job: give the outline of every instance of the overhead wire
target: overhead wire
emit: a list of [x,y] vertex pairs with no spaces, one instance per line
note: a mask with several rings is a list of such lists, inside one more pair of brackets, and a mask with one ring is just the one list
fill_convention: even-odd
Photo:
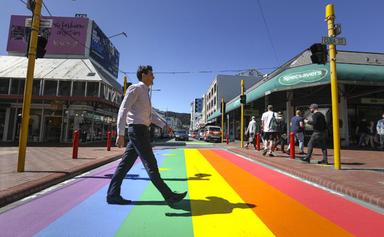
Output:
[[277,52],[273,42],[271,33],[268,26],[264,13],[263,8],[260,2],[260,0],[257,0],[258,6],[259,6],[262,18],[267,32],[267,36],[270,42],[275,58],[277,64],[278,66],[279,62]]

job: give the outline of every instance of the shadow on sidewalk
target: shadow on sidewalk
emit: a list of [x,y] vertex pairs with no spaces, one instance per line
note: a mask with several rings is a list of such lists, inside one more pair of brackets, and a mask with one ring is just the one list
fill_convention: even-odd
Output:
[[[210,197],[206,197],[206,200],[198,199],[200,200],[194,199],[185,199],[176,204],[172,207],[173,209],[187,211],[182,213],[165,213],[166,216],[171,217],[186,217],[207,215],[218,214],[228,214],[232,213],[233,209],[238,208],[244,209],[249,208],[255,208],[257,205],[246,203],[232,203],[225,199],[218,197],[212,196],[208,196]],[[131,205],[167,205],[166,201],[132,201]],[[193,211],[191,208],[192,205]]]
[[[212,175],[209,174],[199,173],[194,176],[195,177],[181,178],[163,178],[163,180],[168,181],[187,181],[200,180],[209,181],[210,179],[204,177],[208,177]],[[144,177],[140,177],[140,175],[136,174],[127,174],[124,179],[137,180],[143,180],[150,181],[150,178]],[[82,176],[77,178],[80,179],[85,179],[89,178],[100,179],[111,179],[113,175],[114,174],[107,174],[103,176]]]

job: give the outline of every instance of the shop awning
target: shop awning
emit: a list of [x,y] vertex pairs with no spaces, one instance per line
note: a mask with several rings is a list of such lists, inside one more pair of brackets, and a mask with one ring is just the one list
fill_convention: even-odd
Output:
[[[314,64],[300,66],[286,69],[268,80],[262,80],[244,93],[247,95],[246,101],[249,103],[273,92],[289,90],[307,87],[311,87],[330,83],[329,70],[329,64],[322,65]],[[338,83],[368,85],[384,85],[384,66],[357,64],[338,63],[337,66]],[[226,112],[232,111],[240,107],[240,99],[238,95],[237,97],[227,103],[226,108]],[[221,115],[221,112],[216,112],[207,119],[209,120],[214,119]]]

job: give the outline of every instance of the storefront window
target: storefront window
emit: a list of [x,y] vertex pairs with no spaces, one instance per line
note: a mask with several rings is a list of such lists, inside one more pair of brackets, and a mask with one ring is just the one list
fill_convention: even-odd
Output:
[[11,86],[11,94],[16,95],[22,95],[24,90],[24,80],[16,79],[12,79]]
[[75,81],[73,83],[73,94],[71,95],[76,96],[85,96],[85,82]]
[[4,78],[0,78],[0,94],[8,94],[9,84],[9,79]]
[[57,87],[57,81],[50,80],[46,80],[45,82],[44,89],[44,95],[47,96],[54,96],[56,95]]
[[71,82],[72,81],[60,81],[59,84],[59,90],[58,95],[61,96],[70,96]]
[[40,95],[40,87],[41,81],[36,79],[34,80],[33,80],[32,95],[36,95],[36,96]]
[[97,82],[88,82],[87,85],[87,96],[98,96],[99,83]]

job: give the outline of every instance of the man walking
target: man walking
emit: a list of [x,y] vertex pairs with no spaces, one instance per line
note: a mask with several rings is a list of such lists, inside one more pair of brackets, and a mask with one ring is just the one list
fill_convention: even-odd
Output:
[[377,123],[376,127],[377,133],[379,137],[380,147],[378,148],[383,149],[384,149],[384,111],[382,114],[382,119],[380,119]]
[[316,104],[311,104],[309,108],[310,108],[311,113],[313,113],[311,121],[305,120],[304,121],[309,124],[313,126],[313,133],[308,143],[308,148],[307,155],[303,158],[301,159],[305,162],[310,163],[311,155],[312,157],[313,147],[315,144],[319,144],[322,150],[323,159],[317,163],[320,164],[328,164],[327,159],[326,135],[326,121],[324,115],[320,112],[318,110],[318,105]]
[[251,144],[255,144],[255,141],[254,141],[257,128],[257,124],[255,118],[255,116],[252,116],[252,118],[248,125],[246,132],[247,135],[248,133],[248,140],[246,146],[245,144],[245,148],[248,148],[248,146],[251,142]]
[[121,197],[121,185],[124,178],[133,165],[137,158],[139,156],[152,182],[162,195],[170,207],[177,202],[181,201],[186,196],[187,192],[181,193],[173,193],[160,176],[156,159],[153,153],[150,141],[149,127],[152,122],[161,127],[166,126],[152,111],[151,102],[149,96],[149,86],[153,85],[154,78],[152,67],[148,66],[139,66],[137,72],[137,76],[139,83],[133,85],[128,88],[119,110],[117,121],[117,131],[118,137],[116,143],[118,147],[124,146],[124,136],[126,123],[128,126],[128,132],[129,142],[123,155],[121,161],[116,169],[109,186],[106,200],[110,204],[118,204],[122,205],[132,202]]
[[274,156],[273,151],[274,142],[276,139],[277,131],[278,127],[277,118],[277,113],[273,112],[273,106],[268,104],[267,111],[263,113],[261,120],[261,126],[263,130],[264,144],[264,149],[262,154],[265,156],[268,152],[269,156]]
[[[300,110],[297,110],[295,116],[291,118],[290,127],[291,125],[291,132],[295,133],[294,134],[294,138],[296,144],[297,140],[299,144],[299,154],[304,154],[304,119]],[[287,153],[289,154],[290,148],[290,142],[287,149]]]

